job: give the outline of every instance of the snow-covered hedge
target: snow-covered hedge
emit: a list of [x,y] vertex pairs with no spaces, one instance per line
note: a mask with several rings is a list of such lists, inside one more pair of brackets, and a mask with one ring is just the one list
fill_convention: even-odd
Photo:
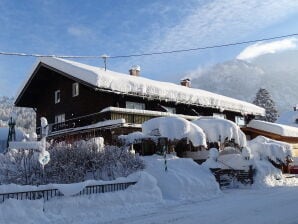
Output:
[[269,159],[277,164],[287,164],[288,160],[292,158],[292,147],[290,144],[270,139],[263,136],[259,136],[254,139],[248,142],[248,145],[251,150],[252,156],[257,160]]
[[[202,129],[196,125],[183,118],[173,117],[157,117],[159,118],[154,118],[147,121],[143,123],[142,128],[142,133],[146,135],[153,135],[157,134],[163,137],[166,137],[171,140],[180,140],[184,138],[186,138],[190,140],[194,146],[205,146],[206,148],[206,138],[204,133]],[[153,133],[156,132],[158,133]]]
[[244,133],[242,132],[237,124],[231,121],[224,119],[220,118],[210,117],[206,116],[208,117],[201,117],[196,120],[192,121],[192,122],[198,126],[203,130],[206,135],[207,141],[210,142],[218,142],[223,143],[227,140],[230,141],[233,139],[235,143],[242,147],[246,146],[246,137]]
[[134,172],[144,168],[144,164],[142,160],[129,152],[126,148],[119,148],[115,146],[107,146],[100,150],[98,148],[98,144],[90,142],[81,141],[73,144],[60,143],[52,145],[48,150],[50,152],[51,158],[50,162],[45,166],[44,171],[38,161],[38,154],[32,150],[11,150],[9,153],[0,155],[0,179],[1,183],[10,184],[8,183],[23,184],[31,184],[64,183],[69,183],[80,182],[89,179],[112,180],[119,177],[124,177]]

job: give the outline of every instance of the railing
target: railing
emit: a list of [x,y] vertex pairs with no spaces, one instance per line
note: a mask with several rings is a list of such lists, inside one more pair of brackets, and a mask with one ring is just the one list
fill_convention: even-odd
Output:
[[249,184],[250,185],[254,183],[253,178],[255,171],[250,165],[248,170],[225,169],[215,168],[213,168],[209,169],[211,170],[220,186],[221,187],[229,186],[233,180],[236,180],[241,183],[245,185]]
[[[44,199],[45,201],[55,197],[63,196],[63,194],[57,189],[48,189],[46,190],[27,191],[21,192],[0,193],[0,202],[3,202],[8,199],[25,200],[31,200]],[[95,185],[87,186],[82,190],[78,193],[72,196],[82,195],[85,195],[102,193],[118,191],[127,189],[130,186],[136,184],[136,182],[127,182],[125,183],[106,184],[102,185]]]
[[[82,116],[66,120],[66,121],[58,123],[53,123],[49,124],[49,134],[53,132],[59,131],[65,129],[81,127],[97,123],[98,122],[103,121],[107,119],[110,119],[107,115],[103,113],[98,112],[96,113],[91,114],[84,116]],[[40,134],[40,128],[39,126],[36,130],[38,137]]]

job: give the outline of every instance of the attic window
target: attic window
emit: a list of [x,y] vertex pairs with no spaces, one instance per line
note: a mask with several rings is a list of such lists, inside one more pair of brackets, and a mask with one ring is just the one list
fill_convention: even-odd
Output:
[[73,83],[72,86],[72,97],[75,97],[79,95],[79,83]]
[[55,93],[55,104],[59,103],[60,101],[60,90],[56,90]]

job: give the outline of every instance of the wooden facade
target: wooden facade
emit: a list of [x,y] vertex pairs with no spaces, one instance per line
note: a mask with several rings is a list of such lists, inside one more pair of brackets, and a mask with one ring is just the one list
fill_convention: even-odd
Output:
[[[228,120],[235,121],[236,117],[243,117],[242,113],[226,110],[223,112],[216,108],[206,107],[184,103],[164,100],[157,97],[147,96],[142,96],[132,93],[118,93],[105,89],[101,89],[90,83],[74,78],[71,74],[67,74],[43,63],[39,63],[35,70],[15,101],[15,105],[19,107],[28,107],[33,108],[36,112],[36,122],[38,131],[41,117],[46,117],[50,126],[50,133],[53,138],[66,138],[66,136],[85,135],[89,132],[98,134],[108,136],[109,141],[112,141],[113,135],[126,134],[140,129],[143,122],[159,115],[158,114],[134,113],[123,111],[112,111],[100,112],[104,109],[109,107],[120,108],[126,108],[126,102],[132,102],[144,104],[144,111],[149,111],[166,112],[166,108],[174,108],[177,115],[199,116],[213,116],[214,113],[219,114],[223,114]],[[108,127],[90,128],[89,131],[76,128],[90,125],[109,120],[116,120],[124,118],[127,124],[118,126]],[[73,83],[78,83],[79,87],[79,91],[77,96],[73,96]],[[245,115],[245,124],[254,117],[253,115]],[[55,102],[55,92],[59,90],[59,102]],[[60,115],[64,115],[60,122],[56,122]],[[62,133],[61,130],[67,130]]]

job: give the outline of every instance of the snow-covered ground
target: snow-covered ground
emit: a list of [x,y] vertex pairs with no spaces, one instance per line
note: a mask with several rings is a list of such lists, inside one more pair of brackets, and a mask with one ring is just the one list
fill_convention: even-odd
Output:
[[[8,200],[0,204],[0,223],[13,224],[22,223],[69,223],[73,224],[80,223],[139,223],[143,224],[162,223],[227,223],[231,224],[235,223],[284,223],[298,223],[298,215],[296,207],[298,200],[298,181],[294,178],[276,180],[266,185],[266,180],[262,185],[258,182],[252,186],[248,186],[237,189],[219,190],[217,183],[209,170],[195,163],[190,159],[180,159],[174,156],[168,155],[167,165],[168,171],[165,171],[164,157],[156,156],[144,157],[147,168],[143,171],[132,175],[138,179],[138,183],[124,191],[84,196],[54,198],[45,202],[43,200],[27,201]],[[268,166],[268,162],[262,166]]]

